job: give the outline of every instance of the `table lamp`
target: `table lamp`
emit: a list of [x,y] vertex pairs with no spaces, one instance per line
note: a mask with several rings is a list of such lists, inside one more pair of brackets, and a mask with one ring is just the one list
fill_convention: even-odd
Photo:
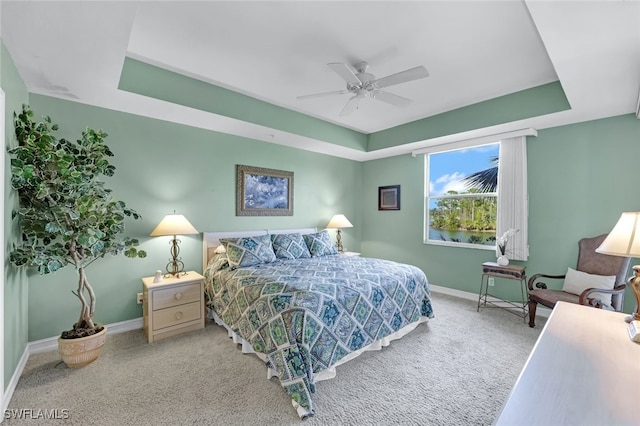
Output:
[[[637,228],[640,223],[640,212],[624,212],[613,229],[598,248],[595,251],[602,254],[626,257],[640,257],[640,229]],[[629,322],[635,320],[640,321],[640,265],[633,266],[634,276],[630,277],[627,283],[633,291],[636,299],[636,309],[634,314],[626,317],[624,321]]]
[[166,267],[167,274],[177,278],[181,275],[185,275],[184,266],[183,262],[179,259],[179,244],[180,240],[177,239],[177,235],[181,235],[198,234],[198,232],[183,215],[173,214],[165,216],[162,220],[152,232],[149,236],[173,236],[173,239],[170,241],[171,247],[170,251],[172,258]]
[[343,253],[344,249],[341,240],[341,228],[348,228],[353,226],[347,218],[342,214],[335,214],[331,219],[329,223],[326,228],[329,229],[337,229],[336,240],[336,245],[338,252]]

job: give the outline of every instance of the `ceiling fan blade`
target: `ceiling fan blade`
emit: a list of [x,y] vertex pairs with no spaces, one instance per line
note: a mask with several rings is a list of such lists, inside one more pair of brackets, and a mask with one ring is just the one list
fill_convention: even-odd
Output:
[[358,103],[360,98],[357,96],[352,96],[339,114],[341,116],[345,116],[351,114],[356,108],[357,110]]
[[346,90],[339,90],[341,91],[337,91],[325,92],[313,94],[299,96],[295,97],[300,100],[307,99],[322,97],[337,94],[345,94],[349,92]]
[[420,66],[403,71],[375,80],[373,83],[377,88],[382,88],[423,78],[428,77],[429,73],[424,66]]
[[410,105],[413,101],[410,99],[400,96],[387,92],[381,91],[377,91],[372,93],[371,97],[377,100],[379,100],[395,106],[402,107],[406,107]]
[[351,84],[358,85],[362,83],[356,76],[353,72],[346,64],[342,63],[329,63],[328,66],[335,72],[339,75],[347,82]]

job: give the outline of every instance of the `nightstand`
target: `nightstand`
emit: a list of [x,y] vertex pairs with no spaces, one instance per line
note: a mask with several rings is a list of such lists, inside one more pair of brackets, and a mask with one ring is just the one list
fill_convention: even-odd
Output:
[[345,256],[357,257],[361,255],[361,253],[355,252],[342,252],[341,254]]
[[185,332],[204,328],[204,277],[196,272],[190,271],[180,277],[163,278],[162,282],[154,283],[154,276],[142,278],[143,286],[143,328],[149,343]]

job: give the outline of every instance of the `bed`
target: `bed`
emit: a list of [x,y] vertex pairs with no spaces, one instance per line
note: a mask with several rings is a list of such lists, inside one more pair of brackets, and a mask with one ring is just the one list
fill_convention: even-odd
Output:
[[203,259],[208,317],[227,329],[230,337],[242,346],[243,353],[254,353],[266,363],[268,378],[276,376],[292,400],[292,404],[301,419],[314,414],[313,396],[316,382],[335,377],[337,366],[353,359],[366,350],[376,350],[405,335],[434,316],[426,275],[416,267],[385,260],[338,254],[326,231],[316,232],[315,228],[203,233]]

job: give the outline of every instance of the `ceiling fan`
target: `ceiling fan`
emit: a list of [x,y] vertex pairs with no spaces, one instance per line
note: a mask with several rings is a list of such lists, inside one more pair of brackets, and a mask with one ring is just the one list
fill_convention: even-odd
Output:
[[374,75],[367,72],[368,65],[367,62],[360,62],[354,66],[356,73],[347,65],[343,63],[331,63],[327,64],[330,68],[347,82],[347,88],[342,90],[299,96],[296,99],[309,99],[331,95],[352,93],[353,95],[341,111],[339,116],[345,116],[353,112],[358,106],[360,99],[367,98],[375,99],[399,107],[405,107],[411,104],[412,100],[395,94],[380,90],[379,89],[427,77],[430,75],[424,66],[419,66],[384,77],[377,79]]

